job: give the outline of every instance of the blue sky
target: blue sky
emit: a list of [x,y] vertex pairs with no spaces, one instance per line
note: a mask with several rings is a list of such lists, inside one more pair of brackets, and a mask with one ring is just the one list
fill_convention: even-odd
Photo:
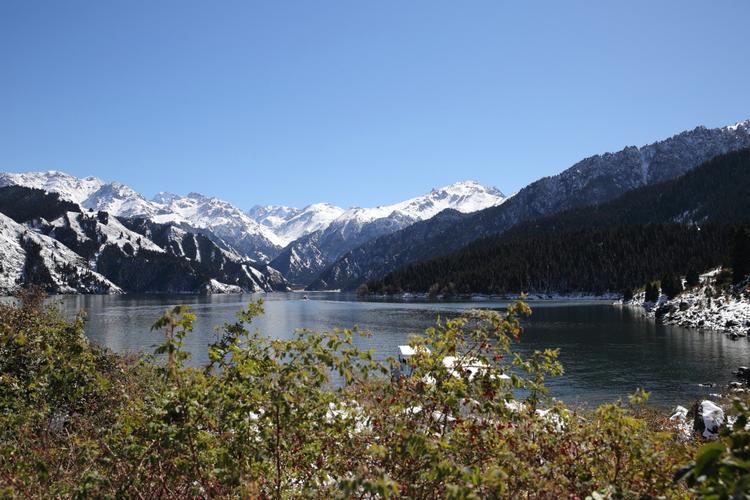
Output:
[[750,118],[750,51],[748,40],[750,1],[531,1],[223,1],[67,1],[3,0],[0,4],[0,170],[19,171],[52,169],[122,181],[149,195],[161,190],[215,194],[245,208],[261,202],[297,205],[326,200],[343,206],[390,203],[460,179],[473,178],[509,193],[542,176],[557,173],[585,156],[651,142],[697,125],[719,126]]

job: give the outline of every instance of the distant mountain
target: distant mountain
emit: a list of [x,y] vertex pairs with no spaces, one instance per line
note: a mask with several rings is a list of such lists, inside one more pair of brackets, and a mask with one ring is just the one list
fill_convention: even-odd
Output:
[[248,211],[248,215],[261,224],[271,229],[282,241],[286,245],[313,232],[325,229],[345,211],[341,208],[327,203],[315,203],[301,209],[275,205],[257,206]]
[[297,208],[280,205],[256,205],[246,212],[248,216],[257,222],[269,228],[274,229],[278,227],[288,220],[301,212],[301,210]]
[[498,189],[483,186],[476,181],[464,181],[430,191],[425,195],[409,199],[396,204],[371,208],[351,208],[343,212],[326,227],[302,237],[291,243],[271,262],[271,266],[279,270],[289,281],[299,284],[307,284],[316,277],[329,265],[346,252],[382,235],[393,233],[420,221],[431,218],[442,211],[448,209],[466,213],[501,204],[507,199]]
[[104,211],[117,216],[130,217],[138,215],[143,216],[151,216],[158,212],[158,207],[130,188],[117,182],[107,183],[96,177],[87,177],[82,179],[57,171],[45,172],[9,173],[0,173],[0,187],[5,186],[16,185],[44,190],[50,192],[58,193],[62,199],[74,202],[84,208],[96,211]]
[[[541,179],[532,183],[502,204],[461,217],[447,226],[444,220],[427,221],[371,240],[344,254],[310,285],[310,289],[356,288],[360,283],[379,278],[402,266],[452,252],[479,238],[501,233],[521,222],[574,208],[606,202],[630,190],[677,177],[718,155],[750,146],[750,120],[714,130],[701,127],[640,148],[632,146],[615,153],[608,153],[584,159],[558,175]],[[285,256],[288,247],[279,257]]]
[[187,230],[206,229],[230,245],[241,255],[262,262],[266,262],[278,254],[281,249],[283,241],[270,230],[256,222],[238,208],[227,202],[214,197],[205,196],[198,193],[191,193],[186,196],[181,196],[159,192],[153,202],[160,207],[159,212],[147,217],[155,222],[175,224]]
[[64,199],[96,212],[103,211],[118,217],[143,217],[162,223],[172,223],[190,231],[199,232],[209,231],[230,245],[242,256],[265,263],[278,254],[284,243],[272,231],[253,220],[238,208],[220,199],[195,193],[183,196],[160,192],[153,200],[148,200],[129,187],[116,182],[108,183],[92,176],[82,179],[57,171],[22,173],[0,173],[0,187],[14,185],[35,188],[57,193]]
[[380,235],[387,234],[432,216],[446,208],[469,212],[501,203],[505,197],[494,188],[486,188],[475,182],[461,182],[397,204],[372,208],[353,208],[346,210],[327,203],[316,203],[300,209],[278,205],[256,206],[246,212],[219,198],[193,193],[184,196],[162,191],[150,200],[126,185],[116,182],[106,182],[95,177],[79,178],[57,171],[22,173],[0,173],[0,186],[20,186],[40,189],[59,194],[60,198],[77,204],[93,212],[105,212],[118,217],[147,219],[157,223],[168,224],[192,233],[205,235],[222,248],[229,248],[239,256],[261,263],[270,263],[296,283],[308,283],[344,252]]
[[750,148],[718,156],[676,179],[635,189],[607,203],[574,209],[519,224],[500,235],[480,239],[451,254],[404,267],[389,274],[382,280],[368,285],[373,291],[450,291],[470,293],[543,292],[619,292],[628,287],[637,287],[668,274],[680,275],[728,264],[735,226],[750,224]]
[[38,283],[54,293],[153,292],[187,292],[266,291],[287,289],[285,279],[269,266],[244,259],[229,248],[223,248],[203,234],[188,232],[171,224],[160,224],[144,219],[117,218],[105,212],[85,211],[71,201],[61,200],[58,194],[19,186],[0,187],[0,212],[4,216],[0,237],[3,242],[0,257],[0,293],[7,293],[23,283]]

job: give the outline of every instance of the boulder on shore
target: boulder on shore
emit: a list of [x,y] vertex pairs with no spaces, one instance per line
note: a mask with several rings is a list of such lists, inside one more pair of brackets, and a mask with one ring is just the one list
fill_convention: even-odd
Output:
[[724,412],[721,407],[708,400],[705,400],[694,405],[694,430],[702,435],[705,439],[714,439],[718,437],[719,430],[725,419]]

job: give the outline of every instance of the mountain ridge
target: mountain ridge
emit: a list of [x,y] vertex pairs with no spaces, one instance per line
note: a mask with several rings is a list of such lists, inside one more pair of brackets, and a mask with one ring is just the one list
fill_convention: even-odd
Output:
[[[750,146],[750,120],[745,120],[728,126],[712,129],[701,126],[676,134],[669,138],[640,147],[630,146],[616,152],[587,157],[556,175],[545,177],[531,183],[499,206],[488,208],[462,218],[438,231],[430,231],[420,226],[411,226],[369,241],[343,255],[326,269],[309,285],[307,289],[352,289],[365,282],[379,278],[402,266],[452,252],[481,237],[501,233],[520,222],[578,207],[605,202],[637,187],[675,178],[718,155]],[[430,235],[420,239],[421,233]]]
[[603,204],[577,208],[519,224],[502,234],[480,239],[453,253],[403,267],[385,276],[381,281],[368,283],[368,289],[419,292],[449,290],[463,293],[574,292],[621,292],[627,287],[635,288],[666,274],[686,275],[690,271],[698,271],[727,264],[735,228],[750,223],[750,148],[717,156],[679,177],[633,190]]
[[[444,208],[457,208],[463,211],[471,211],[504,202],[505,198],[497,188],[485,187],[475,181],[461,181],[397,203],[368,208],[354,207],[344,209],[328,203],[315,203],[300,209],[280,205],[256,206],[245,212],[220,198],[192,192],[184,196],[165,191],[159,192],[149,200],[131,188],[119,182],[106,182],[97,177],[78,178],[59,171],[0,173],[0,186],[19,185],[57,193],[63,198],[95,212],[103,211],[119,217],[148,219],[157,223],[172,224],[186,231],[205,234],[220,246],[229,246],[242,257],[265,263],[272,262],[295,280],[304,275],[305,280],[314,278],[323,268],[342,253],[374,236],[385,234],[432,216]],[[284,249],[292,244],[298,259]],[[321,249],[309,247],[317,245],[318,238],[322,243]],[[299,262],[304,262],[305,269],[299,269]]]
[[174,225],[110,216],[107,212],[84,210],[72,202],[60,199],[58,194],[19,186],[0,187],[0,212],[3,218],[0,228],[0,293],[10,293],[23,284],[37,284],[54,293],[188,292],[201,293],[286,290],[286,283],[279,273],[266,265],[254,263],[221,246],[205,235],[187,232]]

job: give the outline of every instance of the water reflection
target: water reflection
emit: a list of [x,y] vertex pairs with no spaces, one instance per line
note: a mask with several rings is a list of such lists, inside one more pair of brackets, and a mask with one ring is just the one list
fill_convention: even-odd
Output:
[[[720,392],[723,387],[703,388],[698,383],[713,382],[722,387],[731,379],[731,371],[744,363],[750,353],[750,343],[744,340],[732,341],[717,333],[700,333],[672,326],[657,325],[634,311],[596,302],[531,302],[534,314],[526,323],[519,349],[524,352],[550,347],[558,347],[566,375],[548,382],[554,395],[569,402],[594,404],[623,397],[640,387],[652,391],[652,401],[662,405],[686,404],[711,392]],[[405,342],[409,334],[421,331],[433,324],[437,315],[454,315],[465,309],[479,306],[504,309],[506,302],[418,303],[361,302],[349,295],[324,293],[308,293],[310,300],[303,300],[301,294],[264,294],[266,314],[253,323],[264,335],[287,339],[298,328],[321,330],[357,326],[374,334],[360,341],[362,347],[375,347],[379,359],[396,355],[397,345]],[[194,332],[186,340],[187,349],[193,354],[193,363],[207,362],[205,346],[215,338],[215,326],[234,320],[236,312],[257,296],[179,296],[71,296],[58,299],[64,311],[70,315],[83,308],[88,314],[86,333],[94,341],[120,352],[150,352],[159,339],[159,333],[149,331],[151,325],[167,307],[180,303],[189,304],[198,317]]]

